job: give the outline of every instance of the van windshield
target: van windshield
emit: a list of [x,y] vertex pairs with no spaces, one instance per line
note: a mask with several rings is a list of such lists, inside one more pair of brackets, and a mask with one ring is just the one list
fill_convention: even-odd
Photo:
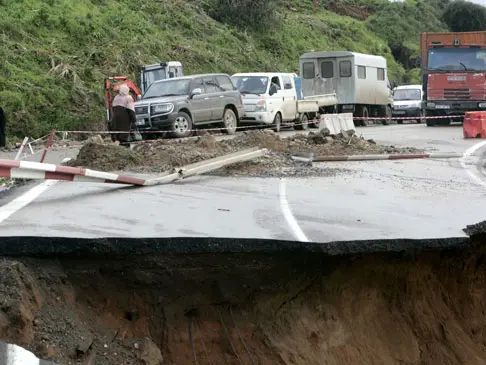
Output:
[[150,86],[142,98],[145,99],[154,98],[168,96],[181,96],[189,94],[189,87],[192,79],[168,79],[163,81],[154,83]]
[[393,97],[394,102],[395,101],[410,100],[421,100],[421,90],[419,89],[397,89],[399,90],[395,90]]
[[241,94],[254,94],[258,95],[266,93],[267,88],[268,84],[268,77],[260,76],[233,76],[232,79],[233,82]]

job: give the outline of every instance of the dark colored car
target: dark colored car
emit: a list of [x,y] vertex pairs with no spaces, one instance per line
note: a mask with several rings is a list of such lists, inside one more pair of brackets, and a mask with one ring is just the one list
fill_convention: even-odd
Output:
[[229,134],[235,134],[240,117],[244,115],[244,107],[241,95],[234,85],[229,75],[225,74],[201,74],[168,79],[155,82],[149,87],[141,99],[135,104],[136,118],[136,125],[139,130],[170,131],[172,135],[179,138],[190,136],[195,127],[216,123],[221,124],[224,131]]

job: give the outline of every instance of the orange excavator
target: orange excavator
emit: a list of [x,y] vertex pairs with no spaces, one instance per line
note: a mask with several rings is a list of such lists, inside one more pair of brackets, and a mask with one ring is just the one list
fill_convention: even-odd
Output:
[[131,94],[135,101],[142,95],[140,90],[134,82],[128,78],[124,76],[116,76],[104,79],[104,90],[105,98],[106,114],[108,125],[110,128],[110,123],[113,113],[112,104],[114,96],[113,93],[118,91],[120,86],[125,83],[129,88]]

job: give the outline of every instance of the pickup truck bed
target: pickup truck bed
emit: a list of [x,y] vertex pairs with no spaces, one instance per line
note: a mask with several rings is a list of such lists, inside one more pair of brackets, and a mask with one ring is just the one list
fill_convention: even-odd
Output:
[[319,107],[323,107],[337,105],[338,103],[336,92],[331,94],[327,94],[311,96],[304,97],[304,100],[300,100],[299,102],[304,101],[316,101],[318,106]]

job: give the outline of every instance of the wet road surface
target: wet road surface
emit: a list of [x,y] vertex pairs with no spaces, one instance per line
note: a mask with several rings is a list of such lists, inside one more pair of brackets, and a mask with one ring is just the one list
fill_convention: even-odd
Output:
[[[413,160],[322,163],[318,165],[328,172],[326,177],[277,179],[273,178],[196,177],[170,185],[138,188],[82,183],[58,182],[46,187],[37,197],[22,208],[2,215],[2,210],[35,185],[26,186],[0,197],[0,235],[9,236],[29,235],[79,237],[225,237],[284,239],[317,242],[360,239],[457,237],[466,235],[461,231],[467,225],[486,219],[486,188],[471,179],[471,174],[482,180],[481,161],[486,149],[480,148],[461,163],[459,159],[441,160]],[[380,143],[425,148],[429,151],[452,152],[463,152],[481,141],[462,139],[462,128],[457,126],[430,128],[420,125],[411,124],[358,128],[357,132]]]

